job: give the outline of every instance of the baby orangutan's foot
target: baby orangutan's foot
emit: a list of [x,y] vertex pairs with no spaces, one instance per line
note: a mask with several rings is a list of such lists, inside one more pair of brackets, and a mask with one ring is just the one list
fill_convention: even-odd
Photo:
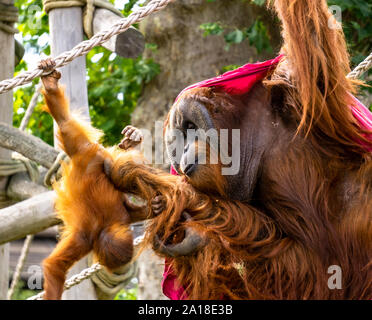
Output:
[[121,133],[125,136],[124,137],[118,146],[122,149],[126,150],[130,148],[132,148],[141,143],[143,139],[143,136],[140,130],[134,126],[128,125],[123,129]]
[[160,214],[164,211],[165,207],[164,198],[162,195],[158,195],[154,197],[151,202],[151,207],[154,214],[156,216]]
[[47,59],[40,61],[38,67],[43,70],[47,72],[53,71],[49,74],[41,77],[45,91],[50,92],[52,92],[58,90],[58,81],[61,77],[60,71],[54,70],[56,64],[55,63],[51,58],[47,58]]

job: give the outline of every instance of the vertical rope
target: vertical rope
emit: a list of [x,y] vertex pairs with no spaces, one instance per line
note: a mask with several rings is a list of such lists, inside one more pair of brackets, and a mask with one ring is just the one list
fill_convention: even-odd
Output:
[[25,240],[22,249],[20,256],[17,263],[16,269],[14,273],[11,285],[9,291],[8,289],[7,299],[10,300],[14,294],[15,290],[20,278],[22,270],[28,254],[28,252],[34,236],[32,235],[28,235]]
[[23,131],[25,130],[30,120],[32,114],[37,104],[38,97],[39,97],[42,85],[41,82],[36,86],[35,91],[31,99],[24,116],[21,122],[19,129]]

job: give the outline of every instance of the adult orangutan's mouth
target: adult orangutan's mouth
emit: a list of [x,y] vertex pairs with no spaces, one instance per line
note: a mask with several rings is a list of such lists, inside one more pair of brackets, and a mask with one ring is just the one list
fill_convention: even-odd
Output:
[[186,164],[181,163],[180,166],[181,171],[187,176],[189,176],[189,177],[195,172],[198,165],[198,161],[196,158],[194,163]]

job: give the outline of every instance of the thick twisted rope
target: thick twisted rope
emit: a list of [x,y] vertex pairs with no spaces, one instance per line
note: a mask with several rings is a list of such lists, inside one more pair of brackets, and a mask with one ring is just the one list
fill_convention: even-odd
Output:
[[[169,3],[175,0],[152,0],[147,5],[136,10],[127,17],[120,20],[109,29],[96,34],[90,39],[82,42],[74,47],[74,48],[59,55],[53,59],[56,65],[56,68],[62,67],[66,65],[76,58],[86,54],[93,48],[100,45],[105,42],[113,36],[121,33],[127,30],[132,25],[141,21],[146,17],[151,14],[165,8]],[[46,74],[43,70],[38,68],[31,71],[27,71],[19,75],[12,79],[4,80],[0,82],[0,94],[8,91],[14,88],[28,83],[37,77]]]
[[372,67],[372,51],[369,56],[362,62],[350,73],[349,73],[347,77],[351,79],[355,79],[360,78],[363,73],[364,73]]
[[61,151],[56,158],[53,164],[48,170],[44,178],[44,185],[48,187],[52,186],[54,182],[60,179],[62,175],[61,166],[62,162],[70,161],[67,155],[64,151]]
[[[76,285],[89,278],[103,268],[102,267],[102,266],[98,263],[96,263],[90,267],[83,270],[78,274],[73,276],[65,282],[64,286],[64,290],[67,290]],[[38,294],[27,299],[28,300],[42,300],[45,292],[43,291]]]
[[[90,278],[100,270],[104,267],[100,263],[95,263],[90,267],[83,270],[78,274],[73,276],[65,282],[64,286],[64,290],[67,290],[76,285],[77,285],[83,281]],[[42,300],[45,293],[44,291],[43,291],[38,294],[34,296],[28,298],[27,300]],[[133,241],[133,246],[138,246],[143,240],[144,236],[143,235],[138,237]]]
[[13,27],[13,23],[18,22],[18,9],[12,4],[6,4],[4,3],[0,0],[0,30],[1,30],[10,34],[14,34],[19,32],[18,31],[17,29]]

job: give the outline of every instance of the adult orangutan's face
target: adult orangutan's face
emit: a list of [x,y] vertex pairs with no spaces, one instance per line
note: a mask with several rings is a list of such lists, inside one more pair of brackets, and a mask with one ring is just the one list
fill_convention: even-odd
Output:
[[269,148],[275,136],[274,117],[269,103],[266,90],[260,85],[246,97],[233,98],[224,93],[216,92],[210,88],[198,88],[187,91],[181,95],[170,111],[166,126],[165,139],[168,155],[172,165],[178,173],[185,176],[192,185],[201,191],[208,193],[216,193],[220,195],[226,195],[230,198],[240,200],[250,200],[255,185],[257,180],[265,148]]

